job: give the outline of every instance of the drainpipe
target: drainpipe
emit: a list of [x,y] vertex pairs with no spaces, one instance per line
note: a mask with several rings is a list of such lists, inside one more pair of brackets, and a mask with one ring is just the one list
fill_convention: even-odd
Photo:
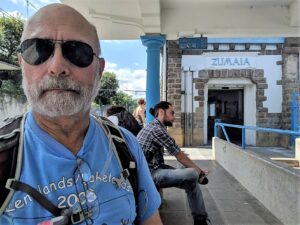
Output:
[[299,48],[298,55],[298,82],[300,85],[300,50]]
[[162,70],[162,85],[163,90],[162,99],[165,101],[167,101],[167,58],[166,43],[163,46],[163,53]]

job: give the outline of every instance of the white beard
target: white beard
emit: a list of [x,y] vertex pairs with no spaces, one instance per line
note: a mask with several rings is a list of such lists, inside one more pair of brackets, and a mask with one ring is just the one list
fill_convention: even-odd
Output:
[[[27,81],[26,77],[23,73],[23,88],[29,103],[34,111],[40,114],[51,117],[68,116],[76,114],[80,112],[87,112],[90,108],[92,102],[97,95],[99,90],[99,84],[100,76],[97,74],[95,74],[95,79],[92,85],[84,85],[76,81],[70,77],[60,76],[53,77],[51,76],[46,76],[38,83],[31,84],[29,85]],[[71,90],[69,91],[58,91],[44,92],[50,89],[58,89]]]

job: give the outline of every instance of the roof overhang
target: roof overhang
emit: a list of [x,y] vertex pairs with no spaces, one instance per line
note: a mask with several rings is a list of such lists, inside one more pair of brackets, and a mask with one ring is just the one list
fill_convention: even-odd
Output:
[[60,0],[65,4],[69,5],[75,8],[88,18],[97,28],[101,40],[114,40],[137,39],[146,34],[165,34],[168,40],[173,40],[183,37],[196,37],[202,35],[210,38],[229,37],[300,37],[300,0],[112,0]]

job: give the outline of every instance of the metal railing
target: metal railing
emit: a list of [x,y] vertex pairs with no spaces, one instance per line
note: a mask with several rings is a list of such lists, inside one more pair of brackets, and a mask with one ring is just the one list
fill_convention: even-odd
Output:
[[242,141],[241,146],[244,150],[246,146],[245,134],[245,131],[246,129],[259,131],[266,132],[276,133],[295,136],[300,137],[300,131],[283,130],[279,129],[265,128],[253,126],[248,126],[231,124],[216,122],[214,125],[214,137],[218,137],[218,127],[221,127],[222,130],[227,142],[230,143],[231,143],[227,133],[225,127],[230,127],[242,129]]
[[[299,96],[300,98],[300,93],[293,92],[292,95],[291,112],[291,130],[296,132],[299,131],[300,133],[300,101]],[[291,144],[292,146],[295,142],[295,137],[293,134],[291,137]]]

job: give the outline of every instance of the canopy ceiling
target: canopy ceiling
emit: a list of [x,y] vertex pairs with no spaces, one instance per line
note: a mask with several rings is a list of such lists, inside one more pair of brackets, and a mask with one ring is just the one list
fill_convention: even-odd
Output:
[[202,34],[207,37],[213,38],[220,37],[300,37],[300,0],[83,0],[61,0],[62,2],[75,8],[83,14],[97,27],[100,39],[112,40],[135,39],[139,39],[141,35],[150,34],[165,34],[168,40],[178,39],[180,37],[196,37]]

